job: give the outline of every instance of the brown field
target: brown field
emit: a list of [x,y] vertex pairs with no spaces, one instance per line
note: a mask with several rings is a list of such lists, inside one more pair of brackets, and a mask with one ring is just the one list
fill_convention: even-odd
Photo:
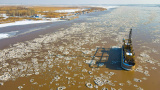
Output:
[[[6,19],[4,19],[1,15],[0,18],[0,24],[4,23],[8,23],[18,21],[25,19],[39,20],[40,19],[32,18],[31,17],[31,16],[39,14],[44,15],[45,15],[46,18],[60,18],[62,16],[69,15],[68,13],[59,13],[54,11],[59,10],[74,9],[86,8],[84,7],[54,7],[38,6],[0,6],[0,14],[8,14],[6,15],[10,17]],[[86,13],[97,11],[97,10],[100,11],[106,10],[107,9],[96,7],[88,7],[91,9],[86,9],[85,12],[88,12]],[[76,11],[78,12],[74,12],[77,13],[82,13],[82,11]],[[73,14],[69,14],[71,15]]]

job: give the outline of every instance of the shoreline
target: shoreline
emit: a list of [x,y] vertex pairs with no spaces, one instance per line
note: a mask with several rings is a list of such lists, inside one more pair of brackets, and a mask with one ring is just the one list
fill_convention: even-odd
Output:
[[[77,6],[63,7],[59,6],[55,7],[35,6],[0,6],[1,11],[0,12],[0,24],[3,28],[4,27],[6,26],[2,24],[5,24],[14,22],[16,23],[18,21],[30,20],[35,21],[45,21],[43,22],[49,21],[56,18],[60,20],[67,20],[72,17],[76,17],[82,14],[93,12],[108,10],[105,8],[101,7],[85,6]],[[23,9],[23,13],[22,11]]]
[[[8,23],[0,24],[0,30],[2,27],[2,29],[6,27],[15,26],[25,25],[29,25],[43,23],[49,23],[63,21],[75,19],[80,17],[79,16],[84,14],[86,13],[80,14],[80,13],[86,9],[83,8],[90,7],[95,8],[96,10],[97,7],[100,8],[106,8],[108,10],[112,8],[117,8],[117,6],[112,6],[106,7],[100,6],[79,6],[78,8],[80,9],[65,9],[57,10],[54,12],[64,13],[62,12],[71,13],[77,13],[75,12],[79,13],[77,17],[77,15],[73,17],[67,18],[66,17],[64,18],[59,19],[61,18],[45,18],[42,20],[29,20],[25,19],[21,21],[17,21],[10,23]],[[14,36],[7,33],[13,33],[11,32],[4,32],[0,33],[0,40],[6,38],[7,38]],[[76,8],[74,6],[71,8]],[[89,13],[88,11],[87,13]]]
[[[102,8],[108,10],[113,8],[117,8],[119,6],[67,6],[62,9],[63,7],[61,6],[56,6],[54,7],[59,7],[61,8],[56,10],[53,12],[62,13],[76,13],[77,15],[76,11],[77,12],[80,14],[84,11],[88,10],[87,11],[90,9],[86,10],[88,9],[84,9],[86,8],[95,8],[95,10],[98,8]],[[38,18],[43,20],[30,20],[24,19],[19,21],[11,22],[4,23],[0,24],[0,28],[6,27],[9,26],[20,25],[31,24],[40,23],[53,22],[65,20],[65,18],[61,20],[61,18]],[[5,13],[1,14],[0,15],[3,15],[0,17],[4,17],[5,19],[10,17],[2,14],[4,14]],[[77,8],[75,9],[65,9],[66,8]],[[14,8],[14,5],[10,5],[13,6]],[[35,6],[34,6],[32,7],[37,7]],[[38,7],[43,7],[41,6],[40,6]],[[49,12],[47,11],[46,11],[44,12]],[[86,13],[91,13],[89,12],[88,12]],[[4,6],[0,6],[1,7],[2,7]],[[25,7],[27,7],[26,5]],[[54,8],[53,6],[52,8]],[[94,10],[93,12],[95,12]]]

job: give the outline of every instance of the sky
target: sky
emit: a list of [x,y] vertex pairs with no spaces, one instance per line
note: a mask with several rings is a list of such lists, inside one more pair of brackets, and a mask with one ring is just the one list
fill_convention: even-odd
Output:
[[43,4],[41,5],[46,4],[50,5],[55,4],[78,4],[76,5],[81,4],[160,4],[160,0],[0,0],[0,4],[14,4],[27,5],[25,4],[30,5],[36,5]]

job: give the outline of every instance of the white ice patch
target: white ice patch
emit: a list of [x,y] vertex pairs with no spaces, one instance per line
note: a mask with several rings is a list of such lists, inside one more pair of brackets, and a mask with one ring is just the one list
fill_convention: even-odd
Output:
[[19,31],[12,31],[12,32],[0,33],[0,39],[2,39],[10,37],[16,35],[16,33]]
[[9,37],[9,34],[2,34],[4,33],[0,34],[0,39],[7,38]]
[[118,8],[120,6],[94,6],[92,7],[97,7],[106,8],[108,10],[114,8]]
[[0,17],[4,17],[4,19],[7,19],[9,17],[5,14],[0,14]]
[[67,10],[56,10],[55,12],[63,13],[65,12],[72,13],[70,12],[82,11],[86,9],[69,9]]
[[0,28],[3,27],[11,26],[20,25],[32,24],[41,23],[51,22],[60,21],[58,18],[50,18],[48,19],[47,17],[47,20],[40,20],[36,21],[30,20],[18,21],[11,23],[0,24]]
[[118,6],[105,6],[107,7],[102,7],[108,9],[109,10],[110,9],[120,7]]

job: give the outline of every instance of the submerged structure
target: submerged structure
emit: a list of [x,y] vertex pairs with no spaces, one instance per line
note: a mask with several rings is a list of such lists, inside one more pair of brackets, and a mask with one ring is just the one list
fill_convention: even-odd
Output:
[[123,39],[122,52],[121,63],[121,67],[126,70],[133,70],[135,67],[135,54],[133,49],[131,37],[132,33],[132,28],[131,30],[130,28],[129,39],[125,39],[127,40]]

